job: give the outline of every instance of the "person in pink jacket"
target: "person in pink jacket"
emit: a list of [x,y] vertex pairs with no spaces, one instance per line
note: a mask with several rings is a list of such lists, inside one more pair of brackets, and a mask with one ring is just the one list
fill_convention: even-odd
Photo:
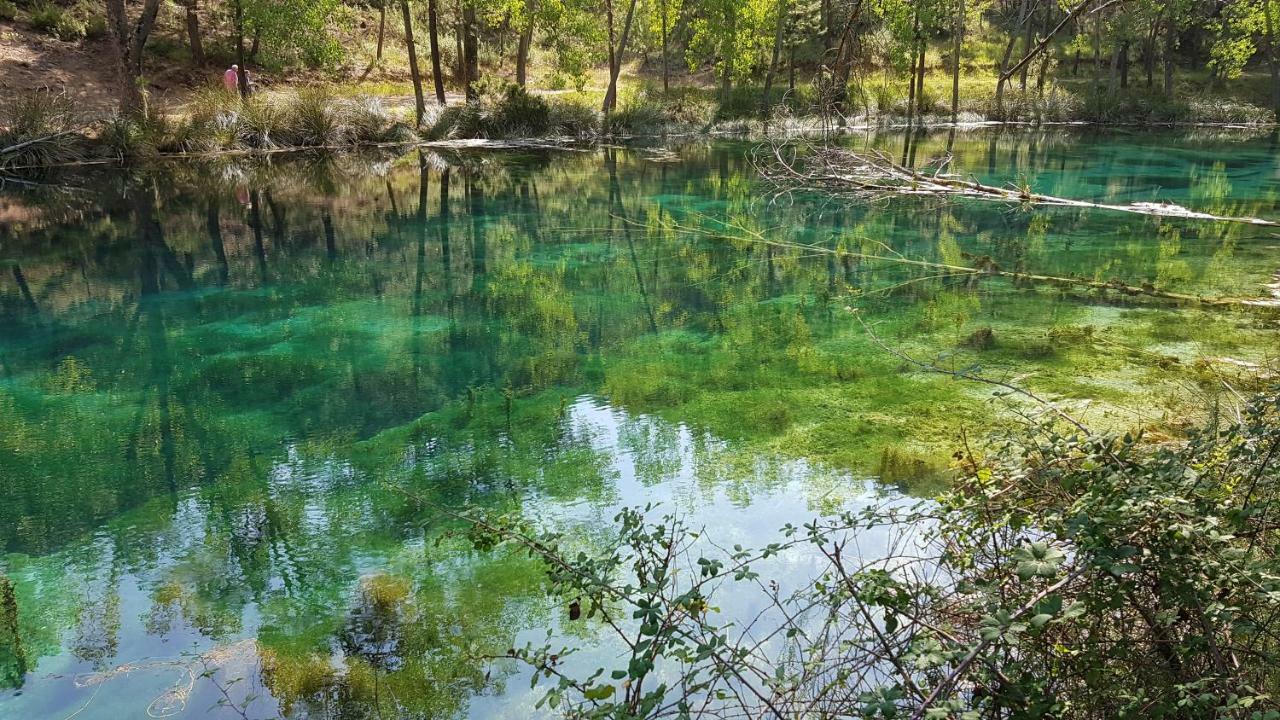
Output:
[[239,88],[239,66],[234,64],[224,72],[224,86],[228,91],[238,92]]

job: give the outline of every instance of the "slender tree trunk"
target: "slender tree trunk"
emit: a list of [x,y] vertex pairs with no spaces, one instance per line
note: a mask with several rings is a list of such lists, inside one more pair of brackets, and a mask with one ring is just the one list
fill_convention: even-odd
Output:
[[609,72],[609,83],[602,106],[602,112],[607,116],[613,109],[613,100],[616,59],[615,54],[616,39],[613,0],[605,0],[607,43],[607,64]]
[[616,108],[617,92],[617,84],[623,56],[625,53],[628,42],[637,0],[630,0],[621,35],[618,40],[616,49],[612,45],[613,26],[612,0],[606,2],[610,32],[610,80],[603,103],[602,112],[607,113],[611,112]]
[[467,83],[463,44],[463,15],[462,0],[455,0],[454,26],[455,54],[455,83],[460,87],[464,87]]
[[[1042,96],[1046,80],[1046,75],[1052,60],[1052,52],[1047,50],[1043,52],[1037,67],[1037,73],[1036,88],[1038,96]],[[1050,10],[1050,8],[1046,8],[1043,13],[1041,37],[1048,36],[1052,30],[1052,18]]]
[[467,102],[478,101],[479,97],[476,84],[479,79],[478,46],[475,5],[473,0],[465,0],[463,6],[463,48],[465,71],[465,95]]
[[963,39],[965,31],[965,9],[964,0],[957,0],[957,5],[953,31],[953,62],[951,112],[952,123],[958,123],[959,93],[962,60],[961,56],[963,45]]
[[428,22],[429,40],[432,68],[434,89],[437,101],[443,107],[446,103],[446,99],[444,87],[438,36],[437,0],[428,0]]
[[1280,119],[1280,58],[1277,54],[1275,31],[1275,21],[1272,8],[1273,0],[1264,0],[1263,9],[1265,20],[1265,29],[1267,45],[1267,54],[1271,83],[1271,91],[1273,106],[1277,119]]
[[379,5],[379,24],[376,45],[375,62],[381,61],[383,54],[386,19],[386,0]]
[[416,126],[420,127],[424,121],[425,111],[425,102],[414,37],[412,19],[408,0],[401,0],[400,2],[408,59],[415,98],[415,112]]
[[795,56],[796,48],[794,44],[789,47],[788,60],[788,88],[790,92],[795,90],[796,73]]
[[1076,49],[1072,65],[1072,69],[1071,73],[1074,78],[1078,76],[1079,67],[1081,59],[1081,53],[1079,49]]
[[[1023,50],[1024,55],[1029,54],[1034,43],[1034,24],[1033,19],[1038,9],[1034,5],[1025,19]],[[1025,92],[1027,88],[1028,72],[1029,64],[1024,64],[1020,73],[1020,90]]]
[[1120,54],[1120,87],[1127,90],[1129,82],[1130,60],[1129,55],[1130,43],[1126,40],[1121,47]]
[[1143,49],[1143,67],[1145,75],[1145,86],[1150,89],[1154,86],[1155,48],[1155,42],[1160,24],[1157,20],[1144,40]]
[[1172,96],[1174,81],[1174,68],[1176,47],[1178,38],[1176,20],[1171,16],[1166,24],[1166,30],[1165,45],[1163,53],[1163,87],[1165,95]]
[[248,79],[246,70],[243,0],[234,0],[234,22],[236,34],[236,46],[238,70],[237,77],[239,91],[242,98],[247,98],[249,94]]
[[192,63],[197,67],[205,64],[206,58],[204,53],[198,13],[198,0],[188,0],[185,6],[185,18],[187,31],[192,59]]
[[778,0],[776,9],[777,15],[775,26],[775,34],[770,65],[766,74],[761,105],[761,116],[767,120],[771,103],[771,93],[774,80],[779,65],[781,48],[784,40],[784,33],[787,11],[787,0]]
[[255,27],[249,51],[249,60],[256,63],[260,48],[261,40],[261,30]]
[[669,92],[668,30],[668,9],[667,0],[661,0],[660,5],[660,11],[662,67],[663,89],[665,94]]
[[[909,80],[909,93],[907,109],[907,121],[908,131],[914,125],[915,111],[917,99],[917,76],[919,64],[918,54],[922,48],[922,44],[920,40],[920,25],[918,9],[914,9],[913,14],[913,44],[911,57]],[[906,153],[904,145],[904,158]]]
[[534,29],[534,14],[536,7],[532,1],[525,6],[526,17],[522,28],[517,47],[516,70],[516,83],[522,88],[526,86],[527,65]]
[[920,43],[917,74],[915,79],[916,85],[915,93],[917,110],[917,115],[923,117],[924,82],[927,58],[927,42],[922,36]]

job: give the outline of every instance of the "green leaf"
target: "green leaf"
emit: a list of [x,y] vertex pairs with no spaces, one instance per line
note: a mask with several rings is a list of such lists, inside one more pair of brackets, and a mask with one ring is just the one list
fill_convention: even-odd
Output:
[[615,691],[615,685],[607,684],[591,687],[584,691],[584,697],[589,700],[598,701],[606,700],[614,695]]

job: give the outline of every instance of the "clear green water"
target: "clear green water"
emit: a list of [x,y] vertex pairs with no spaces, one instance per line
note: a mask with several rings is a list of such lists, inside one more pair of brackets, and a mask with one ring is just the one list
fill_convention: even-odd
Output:
[[[619,506],[659,501],[728,544],[765,542],[780,525],[853,503],[930,492],[945,481],[948,456],[963,435],[981,440],[1007,425],[1012,414],[983,388],[914,372],[875,346],[845,307],[857,307],[888,344],[921,358],[1019,381],[1100,425],[1174,433],[1237,389],[1259,382],[1276,355],[1276,312],[1181,308],[1163,302],[978,279],[856,254],[966,265],[988,255],[1002,267],[1209,295],[1267,297],[1280,263],[1280,239],[1268,229],[1079,210],[913,199],[861,204],[810,197],[774,198],[756,182],[746,144],[728,142],[649,150],[275,161],[269,165],[170,166],[149,177],[91,176],[73,193],[7,188],[0,198],[0,560],[17,605],[0,607],[0,718],[240,717],[222,701],[245,706],[248,717],[526,717],[539,694],[518,669],[477,659],[553,630],[594,647],[595,629],[570,622],[524,557],[471,551],[429,505],[517,510],[592,542]],[[1113,202],[1168,200],[1213,213],[1279,217],[1280,164],[1273,138],[1059,132],[930,136],[915,151],[920,162],[952,145],[958,167],[989,182],[1029,182],[1040,192]],[[803,580],[815,561],[795,554],[773,568],[784,579]],[[900,152],[901,136],[850,139]],[[846,252],[761,244],[758,237]],[[602,645],[583,662],[610,658]],[[989,327],[994,344],[972,340]]]

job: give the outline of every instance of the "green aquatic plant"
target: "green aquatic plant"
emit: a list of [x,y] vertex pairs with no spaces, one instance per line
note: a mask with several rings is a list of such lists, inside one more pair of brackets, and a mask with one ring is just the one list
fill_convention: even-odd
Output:
[[0,688],[21,688],[27,671],[27,659],[23,648],[18,615],[19,611],[13,583],[7,575],[0,574]]

